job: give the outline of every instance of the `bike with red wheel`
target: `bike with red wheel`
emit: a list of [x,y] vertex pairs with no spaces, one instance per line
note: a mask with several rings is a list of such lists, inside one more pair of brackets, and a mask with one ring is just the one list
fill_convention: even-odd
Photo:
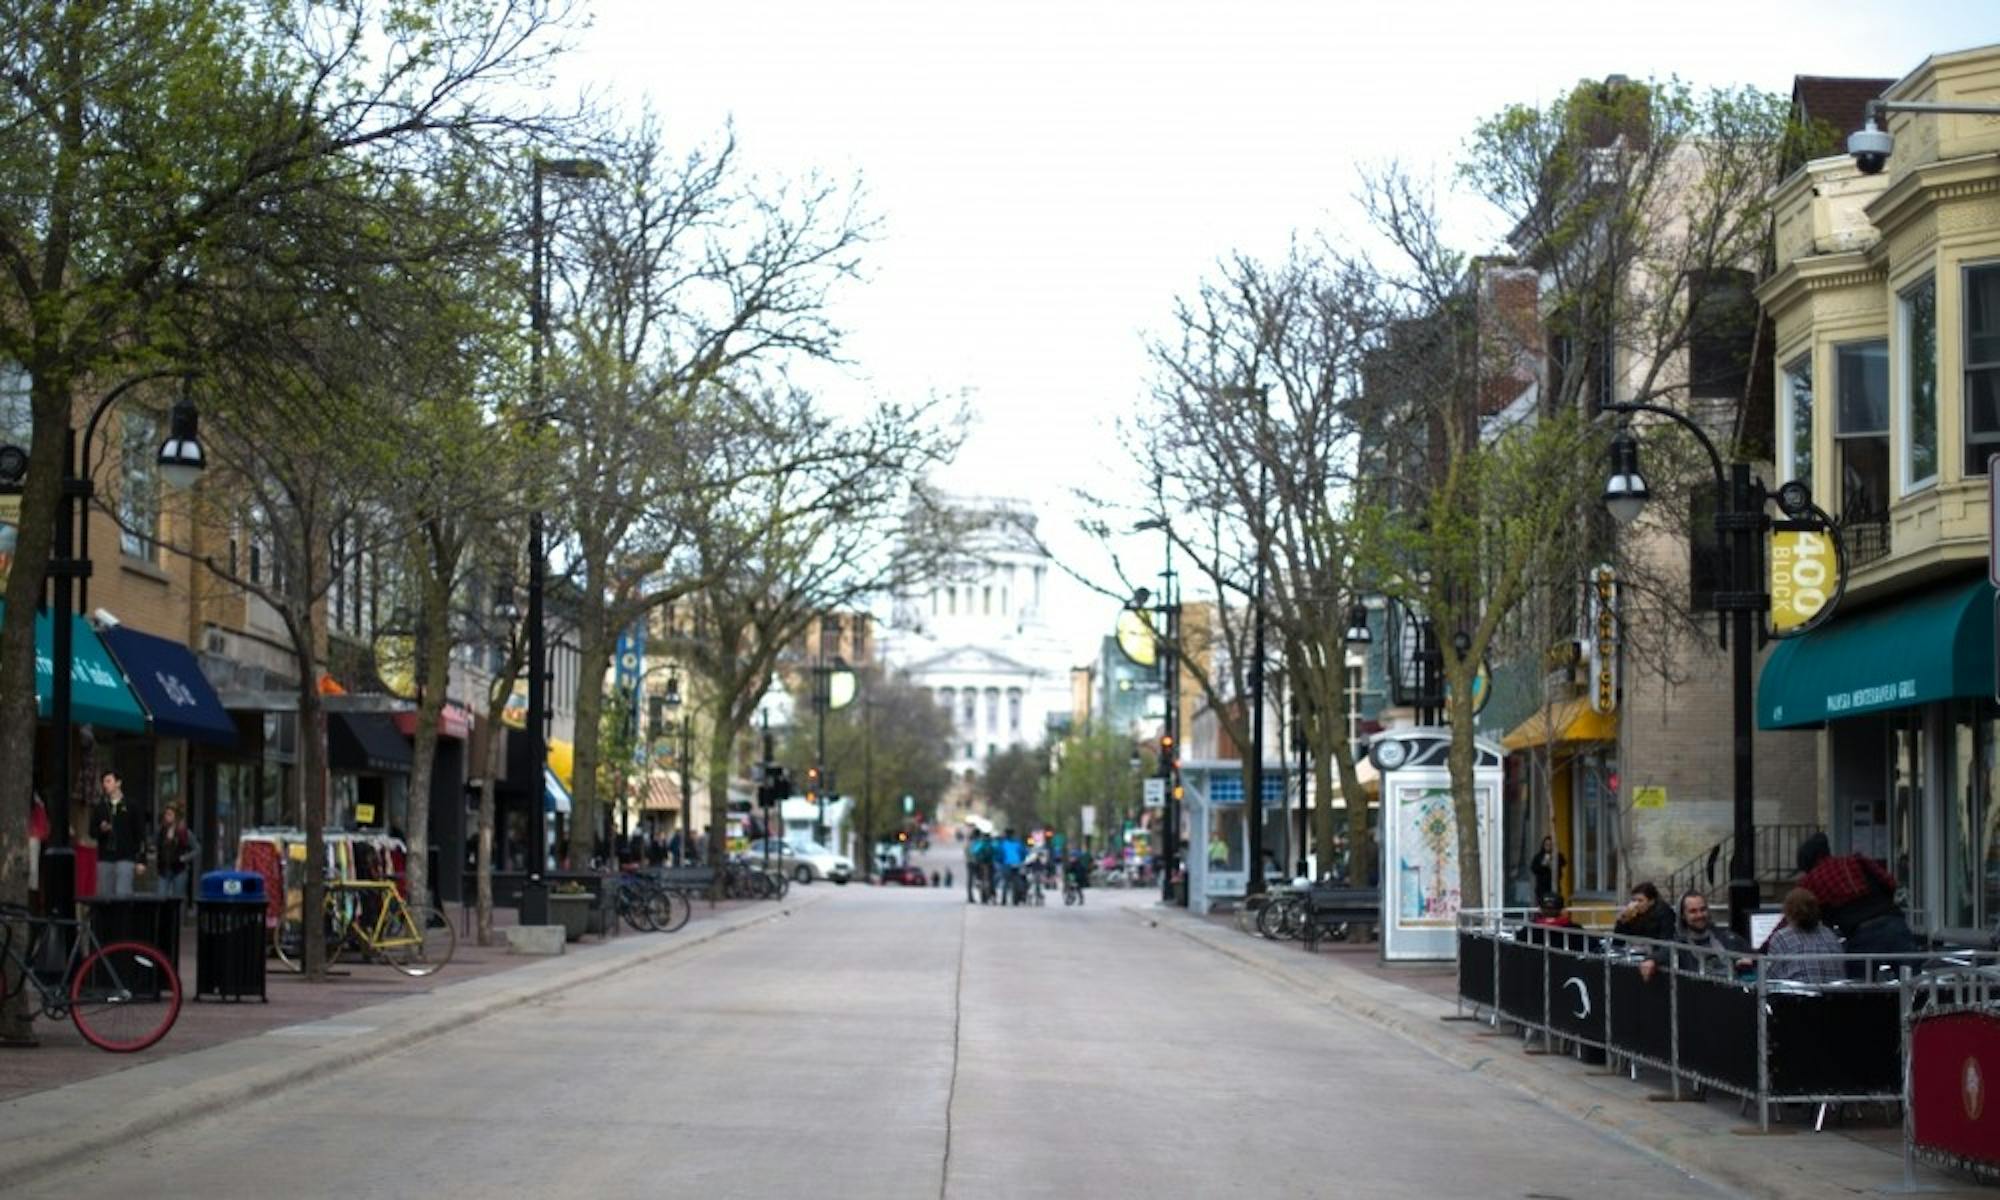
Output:
[[174,964],[157,948],[131,941],[100,944],[87,922],[34,915],[24,907],[0,903],[0,998],[10,999],[25,985],[35,996],[34,1015],[56,1020],[69,1019],[88,1042],[106,1051],[122,1053],[140,1051],[158,1042],[175,1024],[182,1004],[181,984]]

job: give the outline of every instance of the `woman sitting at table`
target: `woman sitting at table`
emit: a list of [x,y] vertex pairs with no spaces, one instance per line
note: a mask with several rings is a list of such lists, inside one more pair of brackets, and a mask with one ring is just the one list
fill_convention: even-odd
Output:
[[1767,940],[1762,952],[1774,958],[1767,971],[1767,978],[1811,984],[1834,983],[1845,978],[1840,960],[1816,956],[1839,955],[1844,950],[1839,937],[1822,921],[1818,900],[1811,891],[1798,886],[1788,893],[1783,904],[1784,920]]

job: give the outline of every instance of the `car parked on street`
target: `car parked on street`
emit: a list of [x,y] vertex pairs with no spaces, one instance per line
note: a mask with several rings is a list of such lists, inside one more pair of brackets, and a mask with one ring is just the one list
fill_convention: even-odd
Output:
[[881,884],[886,885],[896,885],[916,887],[929,886],[925,872],[919,867],[908,865],[898,865],[885,868],[881,875]]
[[[768,850],[774,869],[780,870],[796,882],[804,884],[825,880],[844,885],[853,878],[853,865],[850,859],[810,840],[791,842],[769,839]],[[767,852],[767,840],[759,839],[749,843],[745,854],[754,861],[763,861]]]

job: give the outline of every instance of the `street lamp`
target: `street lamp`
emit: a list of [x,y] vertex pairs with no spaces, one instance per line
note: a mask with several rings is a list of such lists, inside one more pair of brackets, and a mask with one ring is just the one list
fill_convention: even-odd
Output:
[[825,845],[829,840],[826,819],[826,798],[831,786],[830,774],[826,768],[826,718],[828,711],[842,709],[853,701],[857,690],[856,676],[840,655],[834,655],[830,665],[826,660],[826,642],[829,629],[837,640],[840,635],[841,622],[838,616],[829,616],[822,621],[817,651],[819,662],[813,668],[814,683],[813,702],[817,720],[816,759],[811,777],[814,781],[817,806],[814,834],[815,841]]
[[[1176,575],[1172,561],[1173,539],[1170,523],[1163,518],[1149,518],[1134,525],[1135,532],[1157,529],[1164,535],[1163,591],[1156,612],[1162,629],[1160,659],[1165,707],[1159,760],[1156,769],[1163,781],[1161,871],[1162,902],[1175,903],[1173,876],[1178,857],[1180,813],[1179,798],[1180,787],[1179,766],[1180,742],[1178,691],[1179,674],[1178,647],[1180,612]],[[1135,592],[1134,607],[1144,611],[1151,596],[1147,589],[1141,588]]]
[[[48,805],[51,833],[43,852],[42,881],[46,910],[53,916],[68,918],[74,910],[76,884],[69,793],[73,775],[70,730],[73,714],[73,611],[82,611],[87,602],[87,581],[92,570],[88,547],[88,505],[95,492],[87,457],[103,415],[130,389],[157,376],[128,379],[101,398],[89,414],[80,443],[72,426],[65,427],[63,465],[48,574],[52,591],[52,662],[50,705],[52,732],[51,766],[55,783],[55,801]],[[171,409],[170,431],[155,457],[163,480],[178,490],[193,485],[205,468],[205,455],[199,439],[198,412],[191,396],[191,377],[182,376],[181,394]],[[0,491],[18,492],[25,477],[26,456],[18,447],[0,447]],[[79,473],[79,450],[84,468]]]
[[[601,161],[585,158],[543,158],[531,158],[531,318],[530,375],[531,403],[535,420],[542,420],[545,397],[543,360],[547,333],[548,286],[545,267],[547,228],[544,212],[544,180],[548,177],[576,180],[603,179],[609,170]],[[548,656],[545,625],[546,555],[544,517],[539,507],[529,515],[528,656],[527,734],[538,786],[546,768],[548,709]],[[546,911],[546,885],[542,876],[548,865],[547,807],[542,785],[534,788],[532,856],[523,886],[523,911]]]
[[[1393,702],[1411,706],[1418,726],[1436,726],[1442,724],[1444,697],[1442,662],[1434,621],[1391,592],[1382,596],[1389,629],[1388,664]],[[1347,646],[1366,647],[1375,642],[1366,604],[1351,605],[1343,640]],[[1462,654],[1468,643],[1459,645]]]
[[[1769,636],[1758,616],[1770,610],[1770,597],[1758,576],[1763,557],[1761,539],[1775,526],[1765,507],[1775,500],[1787,517],[1775,528],[1828,533],[1835,549],[1836,587],[1822,608],[1807,621],[1775,636],[1796,636],[1819,626],[1834,612],[1844,590],[1844,553],[1837,525],[1812,501],[1808,484],[1795,480],[1772,492],[1753,476],[1748,462],[1731,462],[1727,472],[1713,442],[1695,422],[1670,408],[1636,402],[1605,404],[1602,411],[1630,414],[1647,413],[1669,419],[1692,434],[1709,457],[1718,504],[1713,524],[1728,550],[1726,583],[1714,594],[1714,609],[1728,617],[1721,641],[1732,653],[1733,767],[1733,821],[1730,892],[1731,927],[1747,937],[1750,916],[1761,900],[1755,874],[1753,747],[1753,635]],[[1637,439],[1622,427],[1610,443],[1611,472],[1602,498],[1619,525],[1629,525],[1641,512],[1650,495],[1639,468]]]
[[[674,731],[678,739],[677,756],[680,778],[681,817],[674,832],[680,833],[683,853],[689,838],[691,805],[692,713],[682,712],[683,700],[677,675],[669,675],[665,693],[662,701],[665,708],[680,714]],[[681,865],[682,853],[675,853],[674,866]]]

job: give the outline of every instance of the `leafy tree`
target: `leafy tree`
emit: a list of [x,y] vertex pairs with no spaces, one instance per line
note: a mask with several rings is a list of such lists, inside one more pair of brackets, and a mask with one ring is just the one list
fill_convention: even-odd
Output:
[[[240,291],[246,266],[280,257],[303,272],[351,243],[313,237],[312,214],[335,215],[356,196],[356,173],[421,174],[444,145],[485,142],[521,128],[527,115],[495,102],[488,85],[518,79],[541,63],[540,36],[552,13],[540,0],[489,3],[406,0],[385,10],[269,1],[241,4],[199,0],[136,0],[121,4],[10,0],[0,6],[0,45],[10,66],[0,96],[0,232],[0,351],[31,378],[32,446],[0,643],[0,828],[20,829],[27,819],[35,718],[31,621],[50,553],[67,429],[78,402],[150,374],[211,368],[214,354],[248,352],[219,344],[190,316],[211,303],[205,290]],[[27,873],[22,839],[0,841],[0,899],[23,900]],[[392,193],[378,192],[372,218],[395,228]]]
[[1013,744],[989,755],[979,782],[980,793],[991,810],[999,815],[999,825],[1024,832],[1037,825],[1043,785],[1048,773],[1048,756],[1046,748]]
[[1154,755],[1136,755],[1130,739],[1109,730],[1095,729],[1064,738],[1053,751],[1054,769],[1045,780],[1038,808],[1039,819],[1081,844],[1084,832],[1081,813],[1085,806],[1094,807],[1099,837],[1114,837],[1108,831],[1118,828],[1124,816],[1138,810],[1143,780],[1155,770]]
[[[904,821],[901,799],[905,794],[914,798],[914,815],[930,818],[953,779],[948,765],[953,724],[926,689],[911,683],[906,676],[870,664],[859,671],[857,698],[852,704],[826,714],[826,764],[853,806],[850,824],[854,837],[851,853],[865,874],[872,874],[872,842]],[[789,764],[811,763],[817,754],[817,732],[808,703],[795,702],[794,711],[799,714],[783,744],[779,757]],[[809,696],[810,677],[801,676],[802,686],[794,686],[794,696]]]

